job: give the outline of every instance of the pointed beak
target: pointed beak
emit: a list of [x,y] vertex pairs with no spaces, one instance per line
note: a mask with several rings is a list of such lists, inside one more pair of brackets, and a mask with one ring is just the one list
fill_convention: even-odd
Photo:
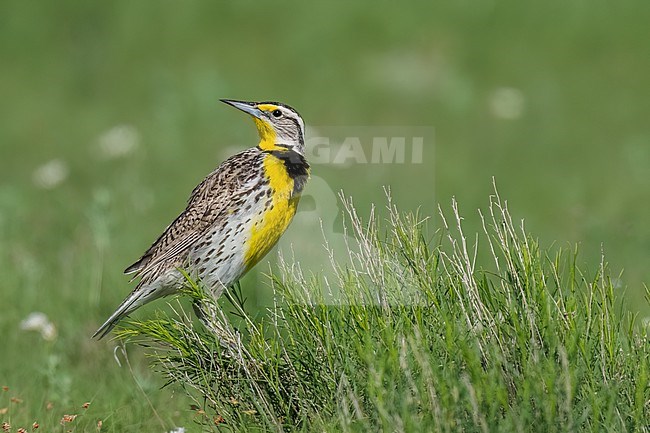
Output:
[[256,107],[256,103],[243,101],[231,100],[225,99],[221,99],[221,101],[238,109],[256,118],[260,119],[262,115],[262,111]]

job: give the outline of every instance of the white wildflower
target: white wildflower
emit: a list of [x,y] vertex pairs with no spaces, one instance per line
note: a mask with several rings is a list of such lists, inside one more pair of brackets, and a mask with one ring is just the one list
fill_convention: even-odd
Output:
[[39,332],[44,340],[52,341],[56,338],[57,334],[56,328],[44,313],[40,312],[31,312],[20,324],[20,329],[24,331],[35,331]]
[[35,185],[44,189],[53,189],[62,183],[68,176],[69,170],[66,162],[61,159],[54,159],[37,168],[33,173],[32,178]]
[[140,135],[138,131],[134,126],[126,124],[121,124],[113,127],[102,134],[99,138],[97,144],[98,152],[99,156],[105,159],[114,159],[127,156],[135,151],[140,146]]
[[526,100],[524,94],[518,89],[510,87],[500,87],[493,91],[489,98],[489,106],[491,114],[499,118],[511,120],[520,118],[523,114],[525,108]]

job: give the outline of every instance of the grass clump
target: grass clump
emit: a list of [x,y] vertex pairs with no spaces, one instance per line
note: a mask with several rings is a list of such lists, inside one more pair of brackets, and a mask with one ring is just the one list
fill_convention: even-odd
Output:
[[[389,201],[389,220],[380,225],[372,213],[365,223],[358,217],[350,201],[345,200],[349,239],[344,267],[332,253],[333,280],[307,276],[296,262],[281,261],[281,272],[271,278],[276,303],[257,318],[247,313],[240,293],[231,290],[218,302],[202,292],[200,285],[189,278],[187,292],[201,307],[201,325],[178,305],[171,316],[133,323],[118,336],[147,345],[159,371],[172,383],[179,383],[195,399],[199,422],[206,430],[227,431],[457,432],[568,431],[650,431],[650,356],[647,327],[636,323],[633,316],[624,314],[603,258],[593,275],[586,275],[576,264],[577,251],[541,249],[522,227],[514,224],[505,203],[495,194],[483,219],[483,241],[470,244],[463,232],[460,213],[454,201],[450,219],[441,212],[442,228],[430,239],[426,220],[412,214],[402,216]],[[479,266],[482,256],[493,259]]]

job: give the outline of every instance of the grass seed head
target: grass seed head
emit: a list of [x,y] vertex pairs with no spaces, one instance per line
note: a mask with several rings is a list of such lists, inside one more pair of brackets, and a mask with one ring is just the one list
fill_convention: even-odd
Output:
[[70,423],[74,421],[78,415],[71,415],[65,414],[60,421],[61,426],[62,425],[65,425],[66,423]]

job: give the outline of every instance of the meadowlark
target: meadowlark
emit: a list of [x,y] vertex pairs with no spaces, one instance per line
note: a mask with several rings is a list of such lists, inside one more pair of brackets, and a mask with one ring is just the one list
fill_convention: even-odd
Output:
[[102,338],[123,318],[150,301],[178,292],[185,285],[182,270],[197,278],[216,296],[235,283],[261,259],[277,242],[290,223],[296,211],[300,196],[309,176],[310,167],[305,158],[304,123],[297,111],[287,105],[276,102],[249,102],[230,100],[221,101],[250,115],[256,124],[260,139],[259,144],[227,159],[211,173],[192,191],[186,208],[166,229],[141,258],[123,271],[140,279],[137,286],[93,336]]

